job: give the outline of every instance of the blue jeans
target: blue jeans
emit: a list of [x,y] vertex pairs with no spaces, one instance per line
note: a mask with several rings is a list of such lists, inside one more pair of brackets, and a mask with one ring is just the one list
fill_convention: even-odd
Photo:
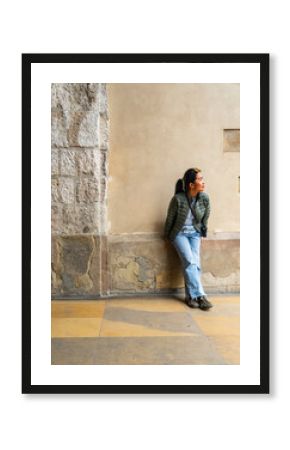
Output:
[[201,281],[200,254],[200,246],[201,236],[199,232],[197,232],[193,226],[184,226],[172,242],[182,262],[185,284],[185,294],[187,299],[205,295],[205,293]]

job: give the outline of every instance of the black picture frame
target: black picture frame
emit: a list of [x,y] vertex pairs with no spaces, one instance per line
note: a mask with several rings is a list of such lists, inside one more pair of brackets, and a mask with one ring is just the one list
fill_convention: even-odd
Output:
[[[22,393],[36,393],[113,394],[251,394],[269,394],[269,63],[270,55],[264,53],[192,54],[45,54],[22,54]],[[31,68],[34,63],[40,64],[55,63],[67,64],[74,63],[80,64],[87,63],[144,63],[187,63],[191,64],[200,63],[212,64],[219,63],[252,63],[259,64],[260,70],[260,174],[264,174],[260,178],[260,383],[255,385],[123,385],[33,385],[31,381]]]

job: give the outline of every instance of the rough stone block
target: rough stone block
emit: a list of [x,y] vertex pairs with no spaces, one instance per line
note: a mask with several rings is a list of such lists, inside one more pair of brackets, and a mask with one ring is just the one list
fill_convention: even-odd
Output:
[[80,122],[78,131],[78,135],[76,135],[76,141],[80,147],[97,147],[99,144],[99,129],[98,131],[99,123],[99,114],[93,111],[89,111],[88,113],[83,116]]
[[58,239],[54,236],[52,236],[51,243],[51,286],[52,294],[56,294],[59,290],[62,283],[60,275],[61,273],[61,262],[59,257],[60,253],[59,250]]
[[109,146],[109,125],[108,121],[106,117],[101,115],[100,117],[99,126],[100,143],[99,145],[101,150],[107,150]]
[[76,152],[76,163],[77,169],[79,176],[85,175],[94,176],[99,173],[100,169],[100,166],[99,161],[100,157],[98,151],[95,149],[83,149]]
[[91,179],[81,179],[76,185],[76,201],[80,203],[93,203],[98,201],[99,199],[99,184],[97,180]]
[[99,213],[98,209],[97,204],[81,204],[75,206],[76,218],[76,229],[81,233],[88,233],[99,234]]
[[76,163],[75,158],[76,150],[69,149],[62,149],[60,152],[60,174],[64,176],[72,176],[72,177],[76,175]]
[[106,261],[102,261],[102,249],[106,247],[106,240],[101,237],[91,235],[85,236],[78,235],[74,236],[52,236],[52,254],[51,258],[52,272],[52,293],[59,296],[92,295],[100,296],[102,286],[107,290],[106,281],[102,273],[107,271]]
[[62,210],[62,234],[67,235],[73,235],[78,234],[79,229],[78,226],[78,213],[77,213],[75,204],[64,204]]
[[[91,147],[98,146],[99,108],[99,96],[105,97],[106,93],[101,90],[98,84],[73,83],[71,84],[68,83],[64,84],[52,84],[52,112],[51,116],[52,122],[52,145],[55,147],[82,147],[86,146]],[[107,109],[106,97],[102,103],[105,110]]]
[[99,116],[98,111],[78,111],[74,112],[58,109],[52,110],[51,117],[51,127],[52,131],[51,136],[52,147],[94,147],[98,146],[99,139],[98,138]]
[[51,85],[51,103],[52,109],[60,109],[66,111],[86,111],[96,109],[98,109],[98,93],[100,89],[99,85],[95,83],[59,83]]
[[59,178],[58,182],[59,188],[59,202],[63,203],[70,204],[74,203],[75,196],[74,187],[74,180],[70,178]]
[[[184,287],[184,282],[181,264],[176,252],[170,243],[166,243],[152,235],[127,235],[111,236],[109,243],[109,253],[111,285],[112,292],[116,293],[133,292],[154,292],[176,290]],[[208,292],[234,292],[239,290],[239,239],[233,240],[207,240],[203,241],[201,256],[202,276],[203,285]]]
[[59,162],[58,155],[58,149],[52,148],[51,151],[51,176],[57,176],[59,171],[58,168],[58,160]]
[[96,204],[91,205],[81,204],[77,205],[63,205],[63,225],[62,234],[71,235],[96,233],[97,235],[99,232],[99,224],[98,209]]
[[98,85],[99,99],[99,109],[100,115],[104,116],[104,117],[108,118],[108,110],[107,95],[106,84],[102,83]]
[[171,253],[172,258],[177,262],[173,276],[170,280],[169,285],[165,286],[160,281],[162,276],[164,281],[164,273],[170,270],[167,257],[166,249],[166,245],[161,239],[151,238],[145,235],[137,237],[133,235],[124,238],[123,242],[121,235],[118,241],[112,241],[109,245],[110,260],[111,280],[112,292],[132,291],[137,292],[147,291],[152,292],[157,291],[164,287],[169,288],[175,288],[180,286],[182,278],[180,267],[176,255]]
[[[52,233],[66,235],[97,233],[104,233],[107,229],[107,209],[106,205],[107,181],[107,146],[101,153],[99,147],[100,134],[104,135],[104,139],[108,139],[108,109],[106,89],[106,84],[65,83],[67,84],[52,84],[51,88],[52,120],[52,160],[51,164],[52,170],[52,203],[55,207],[52,211]],[[102,130],[100,130],[100,117],[102,117]]]
[[70,275],[83,275],[87,273],[89,269],[90,260],[94,245],[92,237],[74,236],[76,237],[62,238],[61,244],[62,248],[63,266],[66,273]]
[[51,202],[53,203],[57,203],[59,202],[58,185],[58,180],[56,179],[52,179],[51,182]]
[[51,110],[51,143],[52,147],[69,147],[68,134],[69,123],[68,113],[64,111],[60,110]]
[[62,227],[63,223],[62,216],[62,207],[56,204],[52,204],[51,209],[51,230],[52,234],[58,234],[62,232]]

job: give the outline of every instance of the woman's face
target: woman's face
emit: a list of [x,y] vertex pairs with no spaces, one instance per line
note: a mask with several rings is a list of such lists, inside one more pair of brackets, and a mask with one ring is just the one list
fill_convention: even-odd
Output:
[[190,183],[190,187],[197,192],[199,192],[204,191],[205,187],[205,184],[204,179],[201,172],[198,172],[196,176],[195,181],[194,183]]

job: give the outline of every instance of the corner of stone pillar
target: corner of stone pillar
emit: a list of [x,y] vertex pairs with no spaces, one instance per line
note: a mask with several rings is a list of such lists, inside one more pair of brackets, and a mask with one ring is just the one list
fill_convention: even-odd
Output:
[[86,297],[107,295],[109,291],[107,227],[107,208],[108,144],[109,122],[106,85],[93,83],[53,83],[51,90],[51,116],[52,120],[51,129],[51,196],[52,202],[51,219],[52,241],[52,293],[53,297],[76,296]]

